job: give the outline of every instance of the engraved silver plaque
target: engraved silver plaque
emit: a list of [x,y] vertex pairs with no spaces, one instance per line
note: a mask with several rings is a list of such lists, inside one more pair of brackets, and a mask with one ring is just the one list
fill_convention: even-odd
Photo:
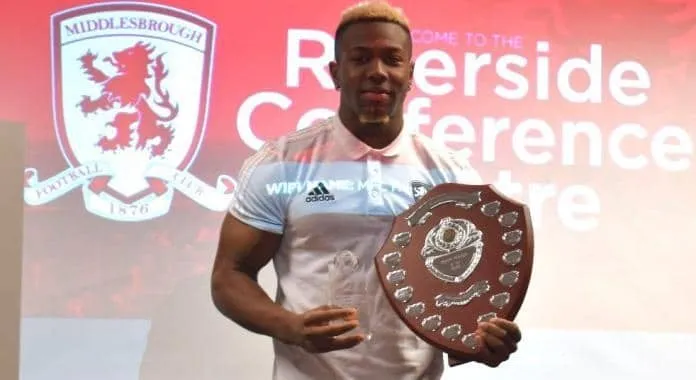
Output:
[[438,207],[443,206],[450,205],[462,207],[462,205],[467,205],[470,207],[480,202],[482,193],[479,190],[474,192],[461,192],[446,194],[440,196],[436,196],[423,201],[414,211],[410,212],[406,211],[407,215],[405,217],[408,226],[415,226],[425,213],[431,212]]
[[490,312],[485,314],[480,315],[477,319],[477,323],[487,322],[494,318],[496,318],[497,314],[494,312]]
[[421,251],[421,255],[425,261],[425,266],[434,277],[446,282],[459,283],[467,279],[476,268],[481,258],[483,249],[482,232],[472,223],[465,219],[453,219],[449,217],[441,218],[439,223],[429,231],[425,239],[425,243]]
[[518,213],[513,211],[512,212],[508,212],[499,216],[499,222],[503,227],[507,227],[508,228],[513,226],[517,221],[518,217]]
[[503,234],[502,238],[505,244],[511,246],[517,245],[521,240],[522,236],[522,231],[520,230],[514,230],[516,231],[507,232]]
[[514,249],[516,250],[509,251],[503,254],[503,258],[504,263],[510,266],[516,266],[522,259],[522,250],[520,249]]
[[490,303],[495,307],[499,309],[503,308],[509,301],[510,299],[510,294],[506,292],[505,292],[494,295],[490,299]]
[[519,271],[510,271],[500,275],[499,280],[499,282],[503,285],[507,287],[511,287],[518,281],[519,277]]
[[394,294],[396,299],[400,301],[405,303],[410,301],[413,295],[414,290],[413,287],[409,286],[405,286],[396,290]]
[[437,330],[440,326],[442,322],[442,319],[440,315],[433,315],[423,319],[421,325],[427,330],[433,331]]
[[405,270],[401,269],[400,270],[396,270],[388,273],[387,276],[387,280],[391,283],[397,285],[401,283],[405,280],[406,276],[406,274]]
[[412,317],[417,317],[421,315],[425,312],[426,307],[424,302],[418,302],[407,306],[405,309],[406,314]]
[[462,340],[462,343],[468,348],[473,351],[478,349],[478,342],[476,338],[476,334],[475,333],[472,333],[465,335]]
[[461,325],[457,324],[453,324],[443,328],[441,334],[446,338],[450,340],[454,340],[458,338],[462,333],[463,330]]
[[393,239],[393,241],[397,246],[401,248],[405,248],[410,242],[411,238],[411,233],[409,232],[401,232],[403,233],[396,234]]
[[481,212],[486,216],[492,217],[496,215],[500,212],[501,205],[501,201],[494,201],[484,204],[481,208]]
[[456,306],[464,306],[471,302],[472,300],[485,294],[490,290],[490,286],[487,280],[482,280],[472,285],[465,291],[454,295],[444,294],[440,294],[435,297],[435,306],[438,308]]
[[432,212],[427,212],[419,219],[417,224],[420,225],[421,225],[425,224],[432,215]]
[[390,269],[394,269],[398,268],[401,264],[401,253],[397,251],[396,252],[392,252],[385,255],[384,255],[382,260],[384,264],[389,265]]

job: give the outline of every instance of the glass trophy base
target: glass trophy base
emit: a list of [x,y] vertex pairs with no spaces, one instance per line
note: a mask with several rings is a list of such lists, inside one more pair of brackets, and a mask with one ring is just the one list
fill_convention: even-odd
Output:
[[358,313],[358,317],[359,327],[345,334],[350,334],[359,333],[365,335],[365,341],[371,340],[372,334],[369,329],[370,323],[370,314],[366,294],[354,294],[350,295],[346,294],[342,294],[342,295],[334,297],[332,305],[342,307],[351,307],[356,309]]
[[358,317],[359,327],[344,334],[347,335],[358,333],[365,335],[365,341],[371,340],[372,336],[370,329],[369,309],[371,297],[367,290],[366,283],[366,275],[359,265],[358,257],[350,251],[344,250],[336,254],[329,268],[329,290],[330,298],[329,303],[333,306],[355,308],[358,312]]

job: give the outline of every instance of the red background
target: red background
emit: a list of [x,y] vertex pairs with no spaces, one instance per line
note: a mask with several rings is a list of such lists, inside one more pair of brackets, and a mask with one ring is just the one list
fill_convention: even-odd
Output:
[[[467,1],[407,2],[404,8],[416,29],[459,32],[459,46],[416,45],[416,54],[428,48],[446,49],[455,60],[458,74],[453,95],[433,99],[433,120],[446,113],[464,114],[476,123],[482,116],[512,117],[514,124],[523,118],[540,117],[556,127],[563,120],[591,120],[609,129],[623,122],[637,122],[652,130],[667,124],[677,124],[692,131],[696,45],[696,2],[643,0],[587,1],[492,1]],[[84,211],[81,194],[75,191],[44,206],[27,208],[25,257],[24,314],[28,316],[147,316],[160,299],[187,277],[208,276],[221,215],[205,209],[178,194],[169,214],[153,221],[129,224],[105,220]],[[199,15],[217,23],[213,81],[207,130],[200,153],[190,171],[211,185],[221,173],[235,176],[243,158],[252,153],[239,139],[235,123],[239,104],[252,93],[265,90],[278,91],[293,99],[293,107],[284,112],[268,106],[254,118],[255,131],[268,139],[292,131],[301,114],[314,107],[334,108],[338,99],[335,92],[321,89],[309,74],[302,77],[300,89],[285,89],[287,28],[323,29],[331,34],[340,11],[352,1],[279,1],[267,3],[169,1],[161,2]],[[523,37],[522,54],[530,59],[529,73],[534,73],[535,40],[550,40],[552,69],[569,56],[587,57],[590,43],[602,43],[604,73],[618,61],[639,60],[650,72],[652,83],[647,104],[638,108],[621,107],[609,99],[600,105],[577,105],[560,100],[552,88],[550,101],[527,100],[515,102],[498,99],[490,92],[497,79],[488,73],[479,80],[480,97],[462,98],[461,73],[465,51],[492,52],[494,56],[516,51],[512,49],[475,48],[464,45],[464,34],[470,31]],[[26,123],[29,135],[27,165],[51,176],[67,167],[59,150],[53,126],[51,90],[50,15],[58,11],[90,2],[67,1],[4,4],[0,17],[0,54],[3,58],[0,68],[0,118]],[[656,171],[626,172],[610,165],[602,168],[549,166],[523,167],[509,152],[509,140],[499,141],[500,160],[482,166],[475,154],[474,163],[486,178],[492,178],[500,167],[523,171],[526,182],[585,183],[602,191],[604,232],[589,232],[581,237],[552,223],[544,233],[553,234],[557,242],[547,248],[559,252],[572,245],[574,254],[597,255],[593,240],[616,232],[623,239],[646,232],[635,228],[627,234],[620,224],[635,216],[636,205],[648,199],[658,202],[666,215],[683,213],[693,189],[693,169],[679,174]],[[663,233],[676,238],[687,230],[678,228]],[[646,243],[645,250],[660,249],[658,243]],[[317,53],[317,47],[307,46],[307,54]],[[634,149],[648,150],[648,144],[642,143]],[[581,85],[586,79],[578,76],[576,84]],[[677,195],[664,200],[664,193]]]

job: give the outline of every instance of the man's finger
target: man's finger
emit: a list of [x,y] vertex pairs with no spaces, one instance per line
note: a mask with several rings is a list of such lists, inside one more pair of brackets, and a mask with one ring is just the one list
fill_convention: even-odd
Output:
[[495,355],[488,346],[486,341],[483,336],[480,335],[476,337],[478,344],[478,348],[479,346],[477,357],[478,355],[478,362],[482,363],[490,367],[496,367],[499,365],[499,361],[497,361]]
[[495,354],[506,353],[508,352],[507,347],[505,341],[492,334],[483,334],[485,345],[491,352]]
[[505,344],[508,352],[511,354],[516,352],[518,348],[516,342],[510,340],[510,338],[506,338],[505,340]]
[[492,335],[502,340],[505,339],[508,334],[508,332],[504,329],[492,323],[485,322],[480,324],[479,323],[479,327],[484,333]]
[[517,325],[509,321],[502,319],[494,319],[487,323],[480,325],[480,329],[486,333],[492,334],[501,339],[504,343],[506,347],[507,353],[513,353],[517,351],[517,344],[521,338],[521,334]]
[[305,332],[306,336],[311,337],[332,337],[343,334],[352,330],[359,326],[357,321],[348,321],[346,322],[338,322],[333,324],[314,326],[310,326],[306,327]]
[[304,319],[305,325],[320,324],[325,322],[329,322],[334,320],[345,319],[343,320],[352,319],[357,319],[357,311],[353,308],[336,308],[332,309],[320,309],[311,311],[306,313]]
[[[504,345],[508,353],[516,352],[517,348],[517,343],[514,337],[506,330],[494,324],[490,323],[483,323],[479,325],[480,331],[487,335],[491,335],[499,339]],[[497,345],[494,347],[496,351],[500,351],[503,348],[499,346],[497,341],[493,341],[491,343]]]
[[521,339],[521,331],[518,326],[514,322],[500,318],[493,318],[488,322],[495,325],[502,329],[504,329],[510,337],[514,342],[519,342]]
[[365,340],[365,336],[362,334],[356,334],[354,335],[344,336],[332,338],[329,342],[331,342],[322,350],[325,352],[347,349],[351,348],[359,344]]

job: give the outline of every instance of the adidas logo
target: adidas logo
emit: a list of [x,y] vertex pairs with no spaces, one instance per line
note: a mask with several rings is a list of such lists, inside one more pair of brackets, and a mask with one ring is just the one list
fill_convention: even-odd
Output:
[[306,202],[332,201],[336,200],[334,197],[326,188],[323,183],[320,182],[317,186],[308,193],[306,198]]

